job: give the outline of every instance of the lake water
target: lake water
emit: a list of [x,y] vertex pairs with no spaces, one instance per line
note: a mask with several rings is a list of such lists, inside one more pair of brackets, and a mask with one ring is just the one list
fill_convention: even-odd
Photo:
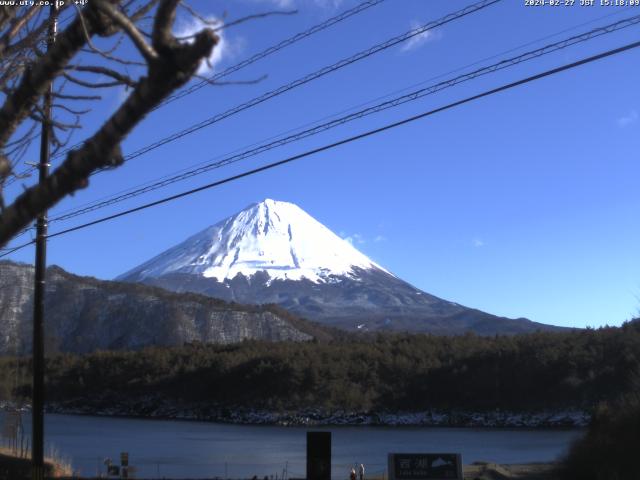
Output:
[[[53,448],[58,455],[69,460],[77,472],[86,475],[96,475],[97,471],[104,472],[103,460],[108,456],[118,463],[120,452],[129,451],[130,465],[136,465],[138,478],[150,477],[201,478],[209,477],[236,478],[271,475],[281,477],[285,468],[289,477],[304,477],[307,427],[247,426],[200,422],[98,417],[50,414],[45,417],[46,452]],[[385,470],[387,454],[391,452],[461,452],[465,464],[480,460],[502,463],[518,463],[550,461],[563,454],[572,440],[583,434],[581,429],[549,430],[400,427],[342,427],[312,428],[310,430],[330,430],[332,434],[332,464],[333,478],[347,479],[348,470],[355,462],[364,463],[368,474],[381,474]],[[28,413],[24,420],[25,430],[30,433],[30,419]]]

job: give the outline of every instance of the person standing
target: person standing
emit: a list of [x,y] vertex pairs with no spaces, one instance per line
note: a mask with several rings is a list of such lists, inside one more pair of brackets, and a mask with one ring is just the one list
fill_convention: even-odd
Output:
[[351,469],[350,476],[350,480],[356,480],[356,473],[355,468],[352,467]]
[[364,480],[365,473],[365,469],[363,464],[361,463],[359,466],[359,480]]

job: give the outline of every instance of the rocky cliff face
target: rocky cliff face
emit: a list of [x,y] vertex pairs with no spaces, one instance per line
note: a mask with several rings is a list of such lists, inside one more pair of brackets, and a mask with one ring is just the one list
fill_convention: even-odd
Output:
[[[151,345],[171,346],[192,342],[215,343],[231,343],[249,339],[302,341],[311,339],[312,335],[305,330],[305,322],[292,319],[286,312],[270,307],[254,307],[228,303],[196,294],[179,294],[148,286],[105,281],[72,275],[58,267],[49,267],[47,275],[45,302],[46,347],[48,351],[64,351],[81,353],[102,349],[136,349]],[[32,330],[33,270],[32,266],[0,261],[0,355],[30,351]]]

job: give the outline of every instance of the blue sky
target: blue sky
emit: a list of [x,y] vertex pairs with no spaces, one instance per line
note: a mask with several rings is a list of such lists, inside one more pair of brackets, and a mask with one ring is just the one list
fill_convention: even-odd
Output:
[[[640,235],[637,184],[640,173],[640,96],[638,89],[640,51],[631,51],[435,115],[427,119],[246,179],[50,241],[47,261],[75,273],[110,279],[202,229],[266,197],[293,202],[337,233],[350,238],[360,250],[405,280],[434,295],[495,314],[569,326],[618,325],[636,315],[640,306]],[[118,170],[93,177],[90,187],[58,205],[52,215],[314,122],[362,104],[437,77],[533,41],[528,50],[640,12],[640,8],[604,7],[525,7],[522,0],[506,0],[421,37],[364,60],[134,160]],[[123,144],[126,153],[370,46],[472,3],[458,0],[389,0],[235,74],[228,80],[249,80],[269,75],[256,85],[210,86],[152,113]],[[51,232],[224,177],[469,96],[494,87],[638,39],[640,27],[633,27],[465,84],[170,187],[52,227]],[[220,70],[358,3],[346,0],[245,0],[210,2],[191,2],[203,14],[231,19],[275,8],[298,8],[298,15],[272,17],[229,29],[214,60],[214,71]],[[84,133],[90,134],[125,95],[113,90],[85,121]],[[32,247],[13,254],[12,259],[33,262]],[[182,19],[177,28],[187,31],[190,24]],[[525,51],[520,49],[479,65]],[[22,188],[15,184],[9,194]]]

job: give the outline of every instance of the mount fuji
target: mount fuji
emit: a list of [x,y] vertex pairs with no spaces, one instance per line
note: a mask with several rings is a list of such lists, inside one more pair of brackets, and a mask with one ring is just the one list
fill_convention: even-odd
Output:
[[412,286],[373,261],[294,204],[266,199],[200,232],[120,276],[115,280],[148,284],[179,292],[194,292],[240,303],[277,304],[296,314],[321,323],[351,330],[393,330],[453,334],[471,331],[481,334],[510,334],[558,328],[521,319],[510,319],[499,317],[435,297]]

